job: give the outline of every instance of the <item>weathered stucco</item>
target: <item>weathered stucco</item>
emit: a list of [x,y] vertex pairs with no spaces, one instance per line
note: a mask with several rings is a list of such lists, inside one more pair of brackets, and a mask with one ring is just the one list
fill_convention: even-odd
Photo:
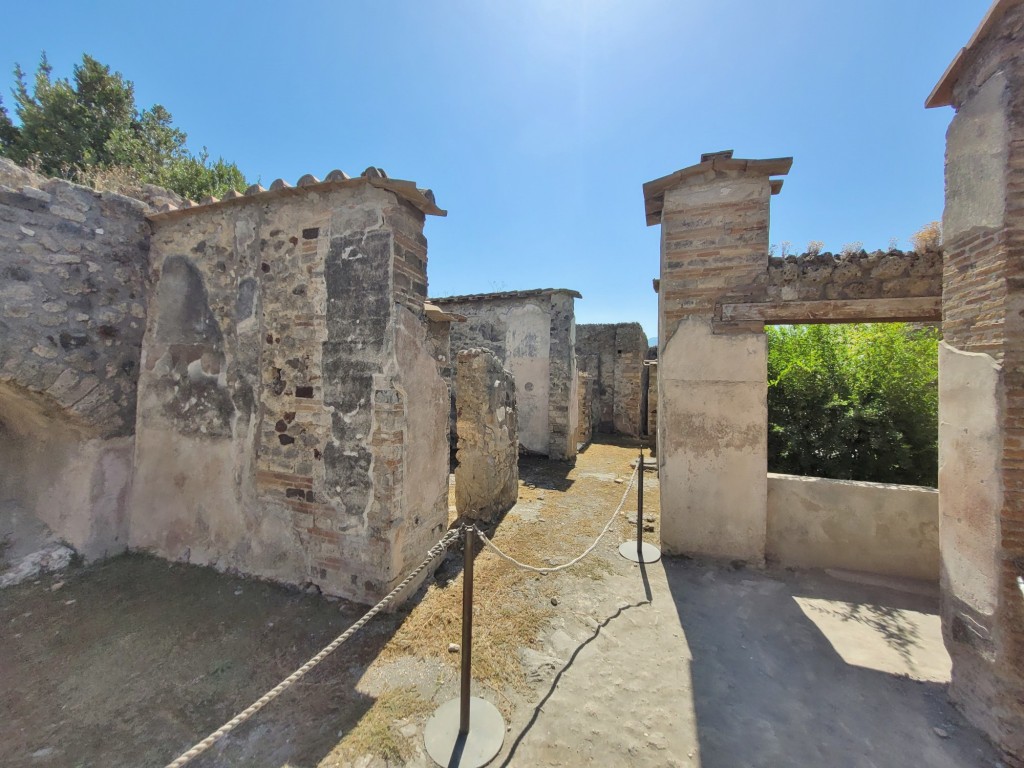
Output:
[[518,454],[516,388],[513,376],[503,368],[500,360],[491,352],[480,349],[460,350],[457,357],[458,464],[455,471],[456,509],[461,517],[491,521],[513,506],[518,498]]
[[709,321],[693,318],[683,321],[662,351],[658,373],[659,401],[663,404],[658,421],[659,476],[662,501],[661,547],[670,554],[699,553],[714,556],[741,558],[756,562],[763,561],[766,531],[767,412],[766,389],[766,340],[763,333],[722,336],[712,335]]
[[1007,79],[1004,73],[998,71],[993,73],[959,109],[951,122],[946,134],[946,203],[943,214],[943,235],[947,243],[976,227],[998,228],[1003,225],[1006,201],[1004,192],[1009,150],[1008,105]]
[[797,476],[769,473],[767,487],[767,557],[779,565],[807,568],[839,568],[937,582],[939,577],[939,493],[934,489],[916,487]]
[[62,540],[88,560],[119,553],[128,547],[128,515],[127,498],[130,485],[133,436],[102,437],[81,424],[61,417],[61,408],[52,400],[13,390],[9,385],[0,385],[0,502],[14,503],[19,508],[31,512]]
[[[434,545],[444,530],[448,511],[449,455],[449,391],[443,379],[435,374],[436,364],[425,337],[430,324],[424,324],[423,317],[400,305],[396,310],[396,340],[392,379],[395,389],[403,393],[404,411],[396,414],[395,427],[401,429],[401,474],[381,478],[380,485],[401,484],[401,499],[389,499],[386,494],[377,494],[381,507],[375,517],[386,541],[392,537],[389,584],[405,576],[407,570],[421,560],[425,551]],[[375,449],[375,461],[380,461],[383,445]],[[420,581],[430,575],[425,572]]]
[[756,301],[765,298],[770,181],[766,173],[746,169],[756,161],[734,161],[730,152],[721,171],[715,159],[702,159],[703,174],[689,175],[664,191],[660,220],[662,227],[659,301],[658,408],[657,433],[662,516],[661,531],[664,551],[763,561],[766,535],[767,401],[766,340],[762,325],[734,328],[727,334],[716,334],[714,324],[720,303],[733,297]]
[[940,350],[940,497],[943,582],[942,617],[944,639],[953,663],[950,695],[966,715],[1010,755],[1009,764],[1024,765],[1024,524],[1024,238],[1024,14],[1023,0],[997,0],[968,45],[957,56],[928,101],[928,106],[951,105],[956,111],[947,134],[943,227],[944,273],[942,308],[944,342]]
[[991,617],[997,607],[998,571],[995,553],[999,541],[998,514],[1003,502],[1002,481],[999,469],[1002,440],[1001,426],[1003,411],[1000,399],[1000,368],[988,354],[961,352],[942,341],[939,348],[939,482],[944,588],[974,610]]
[[[578,416],[575,344],[574,292],[555,289],[431,299],[445,311],[467,316],[467,321],[453,324],[451,328],[451,350],[453,355],[464,349],[482,348],[493,352],[515,379],[519,419],[519,442],[522,450],[559,459],[569,459],[575,456]],[[458,396],[456,382],[450,380],[455,400]]]
[[153,216],[152,259],[155,285],[144,345],[132,501],[131,546],[169,557],[234,569],[292,583],[314,582],[327,592],[369,602],[386,593],[442,534],[446,518],[448,393],[428,344],[424,311],[426,242],[422,235],[423,214],[385,188],[349,183]]

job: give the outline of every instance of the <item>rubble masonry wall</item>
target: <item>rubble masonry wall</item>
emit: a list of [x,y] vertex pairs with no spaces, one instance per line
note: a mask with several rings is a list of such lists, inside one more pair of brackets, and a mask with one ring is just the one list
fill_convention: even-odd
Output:
[[97,191],[57,179],[44,179],[0,158],[0,464],[0,499],[33,513],[88,559],[122,551],[127,545],[127,495],[130,482],[139,365],[149,289],[147,204],[120,195]]
[[446,523],[448,394],[427,346],[423,301],[426,290],[426,242],[422,234],[424,215],[390,192],[363,184],[280,195],[269,193],[153,216],[152,261],[154,287],[142,359],[132,504],[131,545],[169,558],[227,567],[291,583],[315,582],[326,592],[369,602],[385,594],[440,536]]
[[639,323],[621,323],[617,324],[582,324],[577,326],[576,356],[579,368],[593,376],[596,381],[597,399],[595,405],[597,412],[597,431],[638,437],[641,433],[641,413],[643,361],[648,349],[647,337]]
[[456,375],[458,426],[458,464],[455,470],[456,507],[461,517],[491,521],[515,505],[518,495],[518,448],[515,380],[494,353],[481,349],[460,350],[457,356]]

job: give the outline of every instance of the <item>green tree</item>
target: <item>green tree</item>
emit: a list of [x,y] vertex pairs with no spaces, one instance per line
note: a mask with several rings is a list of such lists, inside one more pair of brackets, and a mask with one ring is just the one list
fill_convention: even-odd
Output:
[[937,482],[937,331],[896,323],[839,325],[783,326],[768,328],[769,424],[769,468],[773,471],[834,478],[931,485]]
[[87,54],[74,68],[72,78],[55,79],[44,52],[30,87],[21,66],[15,68],[14,106],[17,125],[0,105],[0,154],[24,165],[31,165],[43,173],[87,181],[106,175],[137,183],[154,183],[196,200],[210,194],[220,196],[232,188],[243,189],[247,182],[238,167],[221,159],[211,164],[205,149],[197,156],[188,152],[186,132],[174,126],[170,112],[160,105],[140,110],[136,105],[133,83]]
[[0,156],[6,156],[12,147],[18,135],[18,130],[14,125],[3,103],[2,97],[0,97]]

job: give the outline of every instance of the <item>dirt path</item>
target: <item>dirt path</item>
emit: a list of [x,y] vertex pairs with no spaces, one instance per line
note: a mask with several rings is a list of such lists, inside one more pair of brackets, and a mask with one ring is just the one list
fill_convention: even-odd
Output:
[[[642,766],[995,766],[997,756],[946,702],[943,682],[949,667],[938,636],[934,599],[807,574],[724,568],[674,558],[642,570],[617,555],[617,544],[634,530],[624,521],[578,569],[550,576],[526,575],[485,552],[477,559],[473,692],[497,704],[510,727],[495,766]],[[0,764],[7,766],[160,766],[257,697],[353,621],[360,608],[202,569],[131,556],[71,573],[57,591],[52,577],[0,592]],[[306,767],[432,765],[422,750],[422,729],[431,711],[457,693],[457,657],[447,646],[458,641],[462,558],[454,553],[419,600],[398,613],[379,617],[302,683],[193,764],[197,766]],[[593,445],[571,466],[537,460],[523,461],[520,503],[498,526],[494,540],[517,556],[543,566],[567,560],[588,545],[622,496],[635,451],[627,445]],[[657,521],[657,480],[647,478],[647,513]]]

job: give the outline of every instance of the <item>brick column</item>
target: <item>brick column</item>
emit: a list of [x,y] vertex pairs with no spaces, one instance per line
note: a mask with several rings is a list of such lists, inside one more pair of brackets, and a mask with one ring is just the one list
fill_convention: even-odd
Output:
[[926,102],[926,107],[953,106],[956,112],[947,134],[944,219],[943,334],[939,370],[940,401],[939,464],[943,636],[953,662],[950,695],[971,721],[985,730],[1010,756],[1011,765],[1024,765],[1024,316],[1024,1],[1000,0],[994,4],[966,48],[960,52]]
[[772,160],[734,160],[731,151],[704,155],[698,164],[644,185],[648,224],[662,224],[659,306],[658,445],[662,518],[662,548],[669,553],[691,553],[763,562],[766,532],[767,413],[766,346],[763,324],[743,325],[720,323],[721,303],[763,301],[767,279],[769,198],[781,186],[769,176],[788,173],[792,158]]

